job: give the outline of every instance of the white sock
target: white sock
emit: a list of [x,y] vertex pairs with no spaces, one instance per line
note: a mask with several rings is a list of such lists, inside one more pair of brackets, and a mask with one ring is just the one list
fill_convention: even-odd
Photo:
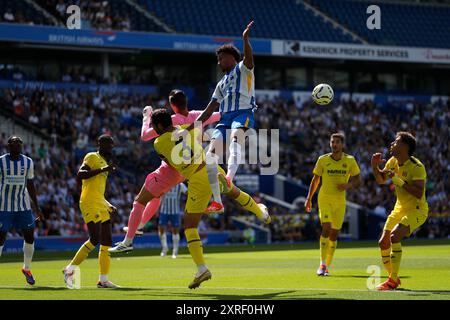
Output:
[[179,243],[180,239],[180,235],[178,234],[172,234],[173,250],[173,254],[177,255],[178,253]]
[[23,249],[24,255],[24,260],[23,269],[28,270],[30,269],[30,267],[34,251],[34,242],[33,244],[29,244],[24,241]]
[[144,228],[145,224],[144,224],[141,222],[138,227],[137,230],[140,230]]
[[106,275],[100,275],[100,282],[103,282],[101,283],[106,282],[108,281],[108,276]]
[[219,182],[217,177],[218,173],[218,166],[217,155],[216,155],[209,152],[206,155],[206,168],[208,176],[208,179],[212,190],[214,202],[215,201],[219,203],[222,204],[221,196],[220,191],[220,187]]
[[162,247],[162,250],[165,252],[169,251],[168,250],[167,239],[165,231],[164,233],[160,234],[159,235]]
[[232,181],[238,169],[239,165],[241,162],[241,146],[238,142],[234,141],[233,140],[230,144],[229,148],[230,154],[228,160],[228,168],[227,175],[230,179]]
[[4,246],[2,246],[4,245],[0,246],[0,257],[1,257],[3,249]]
[[206,265],[203,264],[198,266],[198,271],[197,275],[199,275],[206,271],[207,269]]
[[133,240],[132,238],[125,237],[125,240],[124,238],[123,242],[126,246],[130,246],[132,244]]

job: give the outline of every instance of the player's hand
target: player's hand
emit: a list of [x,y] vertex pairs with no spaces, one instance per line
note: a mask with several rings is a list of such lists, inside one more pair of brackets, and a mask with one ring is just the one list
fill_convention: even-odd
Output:
[[305,208],[306,212],[310,213],[312,209],[312,201],[309,199],[308,198],[305,202]]
[[254,21],[251,21],[247,26],[243,33],[243,39],[246,40],[248,39],[250,31],[254,23]]
[[375,153],[374,155],[373,153],[371,160],[371,164],[373,167],[377,167],[382,163],[386,162],[386,160],[384,159],[382,159],[382,154],[380,153]]
[[143,110],[143,122],[149,124],[151,121],[151,117],[153,110],[152,106],[146,106]]
[[189,131],[185,129],[176,129],[176,130],[172,132],[172,141],[177,141],[181,138],[182,138],[186,137],[189,133]]
[[109,208],[109,213],[112,214],[116,214],[118,213],[118,209],[114,206],[111,205]]
[[338,190],[343,191],[348,190],[350,188],[350,184],[348,183],[344,183],[342,184],[338,184],[337,186]]
[[42,221],[41,222],[45,220],[45,217],[39,208],[36,208],[35,212],[37,216],[36,220],[38,221]]

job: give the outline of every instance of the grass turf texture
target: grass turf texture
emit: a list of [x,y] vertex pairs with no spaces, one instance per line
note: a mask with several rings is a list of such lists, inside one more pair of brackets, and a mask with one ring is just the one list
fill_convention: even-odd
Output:
[[315,275],[319,260],[318,243],[306,243],[291,245],[280,245],[205,247],[205,259],[213,275],[212,280],[205,282],[197,290],[189,290],[187,286],[193,278],[196,269],[186,248],[182,249],[178,258],[174,260],[169,256],[161,259],[157,250],[137,250],[129,254],[112,255],[110,279],[123,288],[114,290],[95,288],[98,275],[97,251],[92,252],[90,256],[81,266],[81,290],[70,290],[65,288],[61,271],[75,252],[52,253],[48,252],[36,252],[32,268],[36,281],[35,286],[28,286],[20,270],[22,255],[3,255],[0,259],[0,299],[46,299],[86,299],[90,300],[113,299],[162,299],[166,300],[229,299],[364,299],[399,299],[403,300],[420,299],[443,299],[450,300],[450,240],[439,241],[406,241],[403,246],[403,256],[400,275],[402,280],[401,289],[391,292],[379,292],[368,290],[366,284],[370,274],[365,271],[369,265],[378,265],[381,269],[381,280],[385,280],[386,272],[382,268],[378,249],[375,242],[339,242],[329,277],[319,277]]

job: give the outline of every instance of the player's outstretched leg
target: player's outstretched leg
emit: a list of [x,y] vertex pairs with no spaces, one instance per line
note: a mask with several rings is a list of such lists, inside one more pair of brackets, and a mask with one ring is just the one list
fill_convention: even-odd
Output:
[[[228,178],[221,172],[218,176],[221,183],[223,187],[224,193],[229,197],[235,200],[245,209],[251,212],[257,216],[257,218],[265,224],[269,224],[271,222],[271,218],[269,214],[268,209],[265,205],[261,203],[257,204],[250,195],[244,192],[232,184],[230,179]],[[228,192],[224,191],[228,190]]]
[[[159,207],[161,202],[161,198],[154,198],[147,204],[145,208],[140,222],[135,233],[135,236],[141,236],[144,234],[143,229],[147,222],[151,220],[152,218],[156,213]],[[127,233],[128,231],[128,226],[124,226],[126,227],[123,227],[123,231]]]
[[221,197],[219,181],[217,176],[218,172],[218,156],[214,152],[217,139],[214,139],[211,146],[209,150],[206,154],[206,159],[205,159],[208,178],[209,183],[212,191],[213,197],[213,201],[208,207],[204,213],[211,213],[215,212],[219,213],[223,213],[224,209]]
[[132,243],[137,229],[141,221],[144,210],[148,202],[155,198],[146,188],[145,183],[141,190],[136,197],[133,203],[133,208],[130,214],[127,233],[124,240],[121,242],[115,244],[117,245],[107,250],[112,253],[128,252],[133,250]]
[[75,268],[81,264],[88,256],[90,252],[94,249],[99,242],[100,232],[100,223],[95,223],[92,221],[87,223],[89,238],[85,243],[83,243],[71,261],[62,271],[64,278],[65,283],[68,288],[72,289],[74,284],[74,276]]

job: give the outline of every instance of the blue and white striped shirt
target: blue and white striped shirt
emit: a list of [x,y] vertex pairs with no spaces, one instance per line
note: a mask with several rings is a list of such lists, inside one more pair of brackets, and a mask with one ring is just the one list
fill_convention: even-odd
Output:
[[174,187],[168,192],[163,196],[163,200],[160,211],[161,214],[181,214],[180,198],[181,194],[182,193],[186,193],[187,191],[187,187],[182,183],[181,183]]
[[0,211],[16,212],[21,211],[31,210],[29,195],[27,189],[27,180],[34,178],[34,165],[32,159],[20,153],[19,160],[12,161],[9,153],[0,157]]
[[223,113],[231,112],[239,110],[252,109],[256,107],[255,94],[255,89],[254,68],[250,70],[240,61],[233,70],[223,76],[223,77],[218,83],[212,96],[212,100],[220,103],[220,112]]

